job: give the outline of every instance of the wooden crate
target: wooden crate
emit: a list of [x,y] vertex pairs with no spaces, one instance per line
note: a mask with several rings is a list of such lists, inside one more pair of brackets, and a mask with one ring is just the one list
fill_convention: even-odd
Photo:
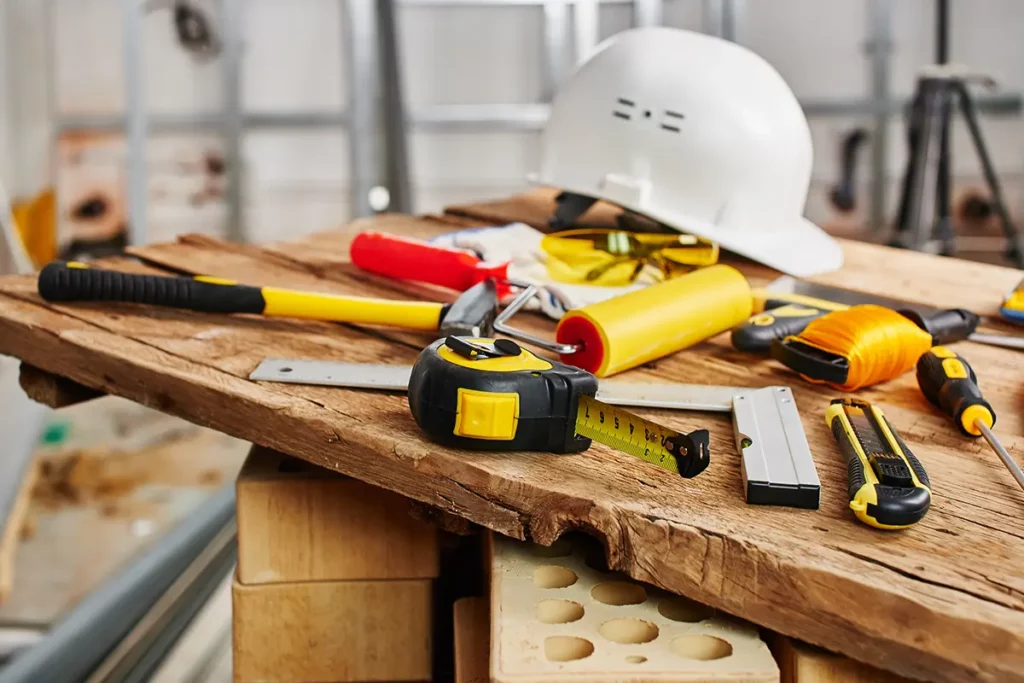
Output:
[[260,584],[282,582],[435,578],[438,572],[437,530],[433,526],[409,516],[407,500],[398,495],[267,449],[254,448],[237,480],[238,537],[239,543],[238,577],[241,584]]
[[490,683],[489,666],[490,642],[490,615],[488,597],[470,597],[457,600],[454,605],[454,617],[455,683]]
[[779,664],[782,676],[782,683],[910,683],[909,679],[889,672],[878,669],[838,654],[832,653],[780,635],[772,637],[772,649]]
[[234,679],[237,683],[330,683],[354,681],[428,681],[431,677],[432,582],[427,580],[361,581],[328,581],[255,585],[242,585],[237,579],[232,586]]

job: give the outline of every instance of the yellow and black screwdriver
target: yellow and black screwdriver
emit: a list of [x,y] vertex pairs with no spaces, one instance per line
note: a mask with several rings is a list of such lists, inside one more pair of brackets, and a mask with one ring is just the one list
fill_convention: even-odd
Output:
[[996,420],[996,415],[990,404],[985,400],[978,386],[976,374],[964,358],[942,346],[936,346],[921,356],[916,367],[917,380],[924,396],[954,420],[963,433],[970,436],[983,436],[1001,459],[1022,488],[1024,488],[1024,473],[991,430]]

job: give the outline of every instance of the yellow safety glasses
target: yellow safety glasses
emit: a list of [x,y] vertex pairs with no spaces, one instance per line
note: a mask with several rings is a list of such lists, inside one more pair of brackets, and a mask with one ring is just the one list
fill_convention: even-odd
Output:
[[558,282],[604,286],[622,286],[632,284],[642,277],[657,281],[673,278],[696,268],[716,264],[719,256],[719,245],[706,239],[684,234],[649,234],[607,229],[574,229],[546,235],[541,242],[549,275]]

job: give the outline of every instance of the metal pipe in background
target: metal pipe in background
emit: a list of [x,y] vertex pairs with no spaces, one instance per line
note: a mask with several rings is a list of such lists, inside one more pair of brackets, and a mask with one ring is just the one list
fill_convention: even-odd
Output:
[[[517,104],[480,104],[430,105],[409,113],[407,120],[409,126],[431,131],[464,130],[468,127],[481,132],[499,130],[539,130],[549,116],[550,105],[541,103]],[[800,100],[807,117],[858,116],[890,116],[905,110],[910,100],[889,98],[876,103],[869,98]],[[243,119],[245,128],[260,129],[335,128],[350,124],[352,111],[331,112],[247,113]],[[191,115],[155,115],[150,117],[148,127],[156,134],[186,132],[205,127],[213,129],[223,125],[221,116],[214,113]],[[116,132],[125,128],[124,116],[66,116],[58,125],[65,131]],[[1024,101],[1019,93],[975,97],[978,112],[991,116],[1020,116],[1024,108]]]
[[874,114],[874,129],[870,139],[871,149],[871,174],[869,198],[869,218],[871,231],[877,233],[884,230],[886,221],[887,188],[888,180],[888,157],[890,118],[893,112],[891,108],[882,105],[891,101],[892,10],[890,0],[871,0],[868,11],[868,30],[870,38],[865,45],[871,60],[870,78],[872,103],[878,105]]
[[243,0],[221,0],[223,19],[222,51],[221,56],[224,99],[223,103],[224,111],[222,131],[224,143],[224,153],[226,188],[226,201],[228,213],[226,231],[229,240],[242,243],[248,241],[245,226],[245,170],[243,146],[244,136],[243,69],[242,65],[244,41],[243,34]]
[[6,668],[0,670],[0,683],[34,683],[40,681],[78,681],[88,676],[146,613],[221,530],[233,520],[235,498],[232,484],[224,487],[176,526],[154,542],[151,548],[88,595],[48,633],[38,645],[16,656]]
[[935,60],[935,64],[947,64],[949,60],[950,44],[949,19],[949,4],[948,0],[936,0],[935,13],[936,27]]
[[194,559],[150,609],[89,677],[85,683],[142,683],[150,678],[196,614],[229,574],[237,561],[237,523],[232,519]]
[[148,241],[147,210],[148,170],[146,166],[148,137],[144,89],[144,56],[142,46],[142,36],[146,5],[138,0],[122,0],[123,16],[123,58],[126,122],[126,170],[129,240],[133,244],[144,244]]
[[702,28],[703,32],[737,43],[737,28],[742,10],[737,4],[740,0],[703,0],[703,17]]
[[570,62],[567,48],[568,44],[569,9],[566,0],[547,0],[543,5],[544,64],[545,64],[543,87],[541,99],[545,102],[550,102],[568,73]]
[[410,214],[414,212],[413,195],[409,175],[409,154],[407,140],[407,122],[402,84],[400,45],[394,0],[377,0],[376,5],[380,38],[378,42],[378,65],[383,83],[382,99],[384,119],[383,141],[385,146],[386,168],[386,183],[389,193],[388,211]]
[[662,0],[633,0],[632,8],[633,10],[633,27],[642,27],[661,26],[663,19],[663,9]]
[[378,184],[382,173],[384,152],[382,148],[378,123],[383,94],[377,62],[377,46],[379,38],[375,0],[347,0],[343,3],[344,13],[344,26],[348,51],[348,144],[350,160],[351,213],[353,218],[367,217],[375,213],[369,197]]
[[599,38],[599,0],[577,0],[573,10],[573,34],[574,60],[577,65],[590,56],[598,44]]

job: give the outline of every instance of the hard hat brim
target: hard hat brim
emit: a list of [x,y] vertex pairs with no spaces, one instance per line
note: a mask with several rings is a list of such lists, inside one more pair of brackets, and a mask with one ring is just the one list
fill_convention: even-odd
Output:
[[718,243],[721,248],[735,253],[794,277],[805,277],[833,271],[841,268],[844,262],[843,250],[839,243],[818,226],[801,216],[782,225],[768,226],[762,225],[752,229],[741,229],[737,227],[724,227],[683,216],[648,214],[649,217],[677,230],[709,239]]

